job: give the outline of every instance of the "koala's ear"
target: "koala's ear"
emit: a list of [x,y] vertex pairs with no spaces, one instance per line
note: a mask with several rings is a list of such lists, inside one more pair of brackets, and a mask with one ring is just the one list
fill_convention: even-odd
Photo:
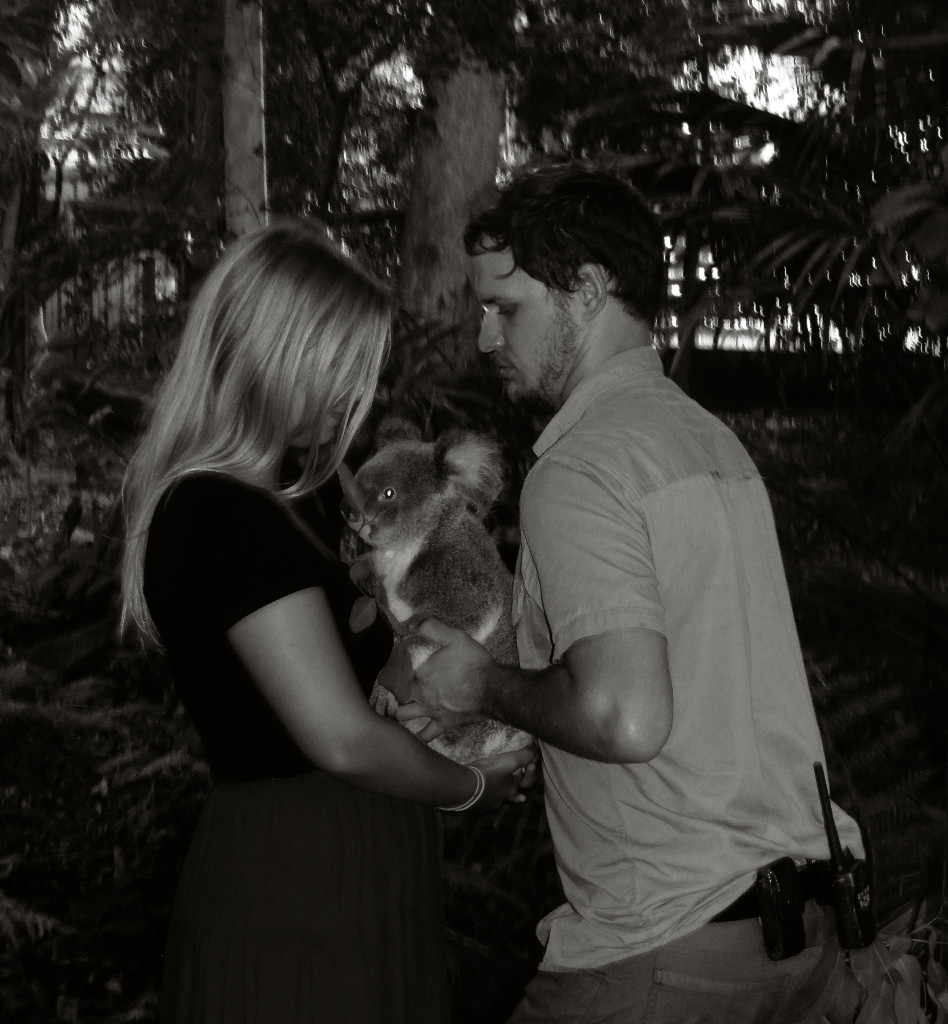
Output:
[[438,440],[444,447],[444,462],[450,481],[481,518],[485,515],[500,491],[503,484],[504,474],[500,446],[487,436],[471,432],[452,431]]
[[417,441],[422,440],[422,431],[410,420],[403,416],[389,415],[381,419],[376,430],[374,442],[377,451],[394,441],[406,440]]

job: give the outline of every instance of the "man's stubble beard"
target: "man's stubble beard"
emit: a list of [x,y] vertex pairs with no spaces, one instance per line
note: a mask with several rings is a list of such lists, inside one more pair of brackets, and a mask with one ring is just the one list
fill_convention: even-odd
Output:
[[515,385],[508,384],[506,388],[508,399],[525,413],[540,416],[547,416],[555,412],[560,406],[561,389],[568,369],[578,348],[579,328],[565,307],[558,303],[558,314],[548,330],[545,340],[545,354],[539,370],[537,382],[531,387],[517,391]]

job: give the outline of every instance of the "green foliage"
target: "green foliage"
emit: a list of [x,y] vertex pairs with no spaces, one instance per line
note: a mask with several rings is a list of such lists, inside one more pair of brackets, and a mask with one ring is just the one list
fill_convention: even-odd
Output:
[[30,465],[8,462],[3,468],[0,528],[0,632],[6,640],[0,655],[0,876],[0,1016],[7,1021],[153,1018],[165,919],[190,830],[207,786],[207,773],[192,727],[173,701],[166,667],[136,647],[117,642],[115,601],[117,541],[114,501],[125,460],[72,420],[56,418],[50,409],[38,423]]
[[59,79],[70,62],[68,56],[59,60],[50,71],[46,66],[54,39],[55,13],[57,4],[44,0],[22,0],[0,13],[0,135],[3,139],[3,149],[0,155],[0,170],[10,174],[19,164],[28,163],[36,145],[36,132],[58,90]]
[[146,123],[154,125],[171,147],[183,142],[192,126],[188,119],[192,111],[193,72],[202,55],[204,26],[215,14],[214,0],[156,0],[148,4],[135,0],[107,0],[89,5],[86,44],[92,60],[104,62],[116,61],[121,69],[121,89],[113,98],[114,112],[128,124]]
[[437,0],[425,8],[429,16],[422,24],[423,34],[413,49],[413,59],[423,77],[442,74],[463,58],[472,58],[483,61],[492,68],[506,68],[514,58],[514,25],[521,5],[515,0],[488,0],[474,5],[463,0]]
[[946,643],[944,577],[948,554],[938,522],[948,481],[924,473],[932,453],[917,439],[913,451],[887,449],[884,440],[897,417],[876,406],[874,410],[813,414],[757,414],[732,418],[733,425],[759,464],[770,491],[813,696],[826,749],[835,798],[858,817],[872,845],[880,918],[887,919],[913,894],[943,894],[946,826],[946,723],[948,719],[948,679],[937,652]]
[[[920,345],[937,352],[948,318],[945,236],[937,227],[945,217],[943,136],[948,129],[948,82],[939,59],[948,44],[948,25],[940,4],[882,5],[858,2],[812,5],[805,15],[733,1],[678,8],[672,3],[638,27],[627,7],[625,34],[597,4],[585,22],[568,4],[542,5],[531,31],[539,42],[547,29],[560,59],[520,68],[519,119],[529,143],[553,155],[594,157],[632,178],[660,207],[670,236],[679,242],[684,277],[680,299],[672,307],[685,356],[696,326],[754,312],[778,345],[803,346],[821,360],[836,335],[850,352],[873,348],[897,358],[907,331],[920,328]],[[748,54],[793,61],[809,105],[783,117],[759,108],[751,91],[713,85],[723,63]],[[712,252],[717,276],[702,281],[697,276],[702,252]],[[550,78],[563,70],[566,87],[555,89]]]
[[[937,334],[948,322],[938,322],[936,302],[918,302],[920,280],[930,288],[941,284],[945,251],[928,235],[915,244],[911,231],[924,219],[940,215],[946,199],[938,181],[944,172],[938,139],[948,126],[948,83],[936,55],[948,45],[945,18],[934,4],[876,10],[871,4],[850,3],[839,21],[816,27],[791,18],[776,19],[783,34],[777,51],[806,59],[830,91],[831,105],[815,109],[803,124],[772,122],[767,141],[777,146],[774,162],[751,169],[741,163],[720,173],[735,178],[729,199],[732,228],[740,224],[741,248],[733,252],[734,281],[772,281],[800,320],[815,311],[832,321],[853,348],[893,334],[898,340],[912,321]],[[733,42],[747,25],[722,27],[720,35]],[[848,77],[843,81],[843,65],[848,64]]]
[[0,783],[0,812],[4,821],[2,859],[5,866],[0,919],[8,924],[0,951],[0,1010],[7,1021],[45,1020],[110,1019],[135,1004],[154,1007],[159,962],[170,895],[208,778],[187,723],[154,695],[154,683],[128,655],[117,652],[100,663],[103,672],[64,683],[58,673],[40,671],[29,662],[13,662],[0,673],[3,755]]
[[669,0],[656,8],[644,0],[634,3],[612,0],[595,4],[533,0],[524,4],[518,21],[515,107],[524,141],[535,149],[555,155],[567,151],[586,156],[601,150],[620,149],[629,154],[639,152],[650,142],[644,134],[622,138],[610,114],[617,109],[626,111],[630,94],[640,100],[655,76],[673,74],[694,42],[685,2]]
[[420,104],[420,90],[404,60],[404,49],[417,31],[423,8],[418,4],[362,4],[355,19],[350,5],[335,3],[301,5],[275,0],[266,9],[267,22],[282,28],[267,35],[267,146],[272,209],[276,214],[317,216],[327,221],[357,253],[383,273],[391,269],[397,247],[395,239],[405,192],[404,172],[414,109]]

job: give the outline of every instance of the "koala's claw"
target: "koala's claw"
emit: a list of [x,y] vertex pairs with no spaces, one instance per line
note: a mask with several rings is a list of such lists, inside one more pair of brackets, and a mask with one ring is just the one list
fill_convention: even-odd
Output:
[[371,692],[369,699],[370,706],[376,713],[385,717],[394,717],[395,710],[399,705],[394,695],[387,689],[376,681]]

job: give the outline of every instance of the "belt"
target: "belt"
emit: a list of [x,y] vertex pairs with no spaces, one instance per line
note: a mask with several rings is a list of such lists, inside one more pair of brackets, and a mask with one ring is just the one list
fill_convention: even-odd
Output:
[[[759,917],[759,909],[756,886],[753,885],[733,902],[710,919],[712,923],[732,922]],[[801,895],[804,902],[821,897],[825,890],[825,870],[821,862],[809,862],[798,871]]]

